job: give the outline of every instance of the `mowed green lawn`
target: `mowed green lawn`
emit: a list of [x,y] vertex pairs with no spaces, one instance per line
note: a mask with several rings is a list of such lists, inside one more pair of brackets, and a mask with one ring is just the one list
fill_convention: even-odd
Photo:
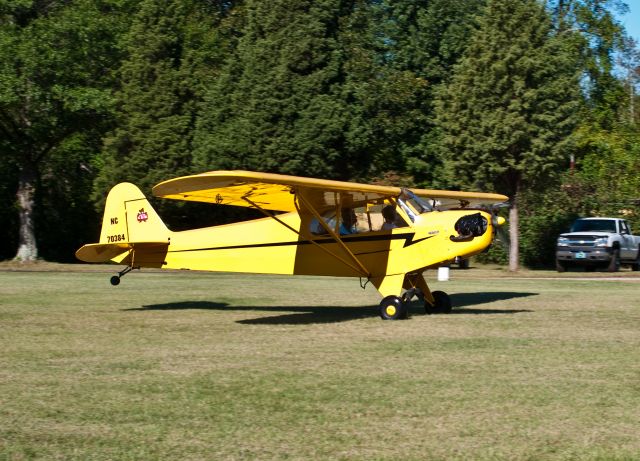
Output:
[[251,459],[330,460],[640,460],[640,277],[615,281],[560,278],[510,278],[502,271],[452,271],[451,282],[435,282],[435,272],[428,273],[433,288],[450,292],[456,309],[452,315],[421,315],[417,304],[409,321],[384,322],[377,315],[378,294],[370,285],[363,291],[356,280],[324,278],[188,273],[131,273],[116,288],[109,285],[107,272],[0,272],[0,460],[45,459],[76,460],[218,460]]

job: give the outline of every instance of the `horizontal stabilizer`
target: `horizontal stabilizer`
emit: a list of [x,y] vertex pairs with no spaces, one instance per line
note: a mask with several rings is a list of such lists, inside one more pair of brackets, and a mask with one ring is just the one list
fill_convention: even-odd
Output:
[[90,244],[82,246],[76,253],[76,257],[82,261],[95,263],[104,262],[115,262],[121,264],[133,265],[147,267],[162,267],[170,243],[166,242],[150,242],[95,244]]

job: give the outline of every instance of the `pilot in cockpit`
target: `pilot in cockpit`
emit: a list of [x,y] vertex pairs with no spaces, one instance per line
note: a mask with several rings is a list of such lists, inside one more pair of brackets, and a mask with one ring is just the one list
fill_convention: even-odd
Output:
[[381,230],[390,230],[396,228],[397,226],[396,222],[398,217],[394,205],[386,205],[382,210],[382,214],[384,219],[384,223],[382,225]]
[[357,222],[357,217],[355,211],[351,208],[343,208],[341,212],[341,217],[342,217],[340,225],[339,230],[340,235],[345,235],[352,234],[357,232],[356,226]]

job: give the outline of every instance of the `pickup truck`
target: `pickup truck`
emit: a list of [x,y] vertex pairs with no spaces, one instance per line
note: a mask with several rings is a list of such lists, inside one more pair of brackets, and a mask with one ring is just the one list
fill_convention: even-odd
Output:
[[629,225],[625,219],[598,217],[600,218],[580,218],[574,222],[569,233],[563,233],[558,237],[556,249],[556,268],[558,272],[565,272],[569,266],[579,265],[592,270],[597,267],[602,267],[611,272],[619,271],[621,264],[629,264],[634,271],[640,270],[640,237],[632,235]]

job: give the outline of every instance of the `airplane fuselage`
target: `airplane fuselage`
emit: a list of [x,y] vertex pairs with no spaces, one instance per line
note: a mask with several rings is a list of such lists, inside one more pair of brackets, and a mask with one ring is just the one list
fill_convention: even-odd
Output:
[[[168,269],[189,269],[193,270],[353,277],[364,276],[361,265],[367,270],[371,278],[420,270],[450,261],[457,257],[469,257],[482,251],[491,243],[493,231],[491,225],[484,234],[468,241],[458,242],[452,241],[450,237],[458,235],[453,226],[462,217],[479,211],[474,210],[449,210],[426,213],[417,217],[417,222],[410,225],[389,230],[357,233],[341,236],[342,245],[330,236],[313,235],[308,229],[313,216],[290,213],[278,215],[278,221],[268,218],[212,227],[171,233],[167,237],[169,243],[162,267]],[[481,212],[489,222],[491,218],[487,212]],[[362,264],[356,264],[349,252]]]

